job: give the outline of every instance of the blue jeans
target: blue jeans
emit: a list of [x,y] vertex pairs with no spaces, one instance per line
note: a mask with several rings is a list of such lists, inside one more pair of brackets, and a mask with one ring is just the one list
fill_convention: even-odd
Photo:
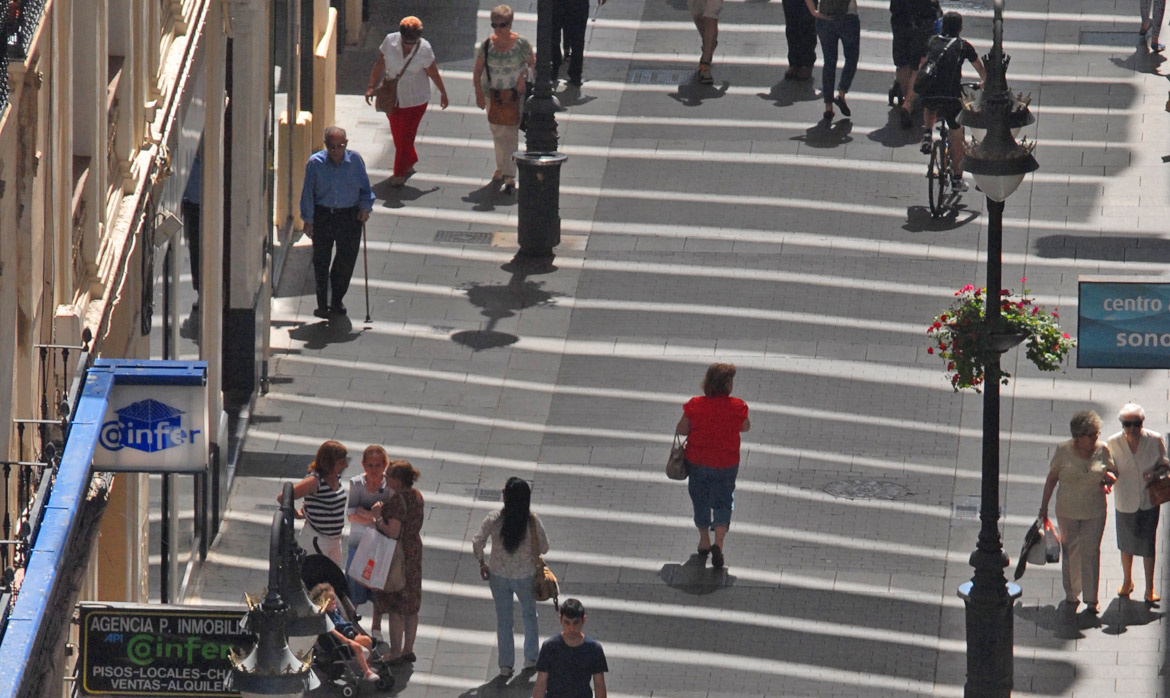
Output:
[[738,466],[727,468],[713,468],[692,463],[688,483],[688,491],[692,500],[694,511],[694,522],[697,528],[704,529],[719,527],[729,528],[734,504],[734,492]]
[[515,667],[515,651],[513,629],[513,594],[519,600],[524,628],[524,655],[526,662],[536,663],[539,651],[539,633],[536,604],[533,594],[533,575],[520,578],[507,578],[492,574],[488,581],[494,601],[497,619],[497,635],[500,667]]
[[860,38],[860,23],[858,15],[844,14],[828,20],[815,19],[816,32],[822,47],[823,61],[822,83],[823,99],[827,104],[833,99],[838,53],[837,43],[839,39],[844,52],[845,62],[838,87],[841,92],[848,92],[855,75],[859,58]]

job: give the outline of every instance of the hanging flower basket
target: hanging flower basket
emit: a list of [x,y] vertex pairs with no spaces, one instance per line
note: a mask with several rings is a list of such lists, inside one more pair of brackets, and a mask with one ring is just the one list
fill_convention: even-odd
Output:
[[[986,378],[985,367],[1000,354],[1021,343],[1025,343],[1027,358],[1041,371],[1056,371],[1067,361],[1075,340],[1061,330],[1056,309],[1050,312],[1035,303],[1026,288],[1017,296],[1007,289],[1000,291],[1001,322],[997,328],[989,328],[985,314],[985,289],[967,285],[955,293],[955,300],[947,310],[936,317],[927,330],[933,344],[926,350],[944,360],[954,391],[970,388],[978,392]],[[1004,384],[1008,383],[1009,373],[1000,369],[998,378]]]

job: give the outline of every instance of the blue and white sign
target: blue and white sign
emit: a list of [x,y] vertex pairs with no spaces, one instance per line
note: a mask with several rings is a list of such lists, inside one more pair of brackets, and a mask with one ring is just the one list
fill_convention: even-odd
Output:
[[1081,368],[1144,368],[1159,369],[1170,368],[1170,281],[1131,278],[1081,279],[1079,286],[1079,306],[1077,366]]
[[209,447],[206,436],[207,414],[206,384],[201,380],[191,381],[191,373],[205,372],[205,366],[175,365],[180,362],[159,362],[162,366],[139,362],[130,366],[118,365],[92,460],[96,470],[179,473],[203,472],[207,467]]

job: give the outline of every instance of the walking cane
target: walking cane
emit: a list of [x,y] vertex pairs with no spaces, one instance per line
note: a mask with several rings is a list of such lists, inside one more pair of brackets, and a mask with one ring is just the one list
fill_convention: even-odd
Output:
[[366,311],[365,322],[368,323],[372,322],[370,310],[369,287],[368,262],[368,257],[366,235],[366,227],[364,222],[362,228],[363,261],[365,281],[365,291]]

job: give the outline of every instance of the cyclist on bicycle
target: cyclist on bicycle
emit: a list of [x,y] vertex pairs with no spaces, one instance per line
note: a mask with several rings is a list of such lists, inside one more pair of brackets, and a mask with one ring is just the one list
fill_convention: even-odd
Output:
[[958,12],[947,11],[942,18],[941,35],[932,37],[928,43],[926,56],[922,59],[915,88],[923,105],[923,118],[926,131],[921,152],[930,154],[935,124],[938,118],[944,118],[950,130],[949,139],[949,149],[953,167],[952,184],[954,190],[958,192],[966,191],[961,164],[965,154],[964,130],[956,119],[962,109],[961,98],[961,69],[964,61],[970,62],[974,66],[982,81],[986,79],[985,68],[974,47],[960,37],[962,26],[962,17]]

